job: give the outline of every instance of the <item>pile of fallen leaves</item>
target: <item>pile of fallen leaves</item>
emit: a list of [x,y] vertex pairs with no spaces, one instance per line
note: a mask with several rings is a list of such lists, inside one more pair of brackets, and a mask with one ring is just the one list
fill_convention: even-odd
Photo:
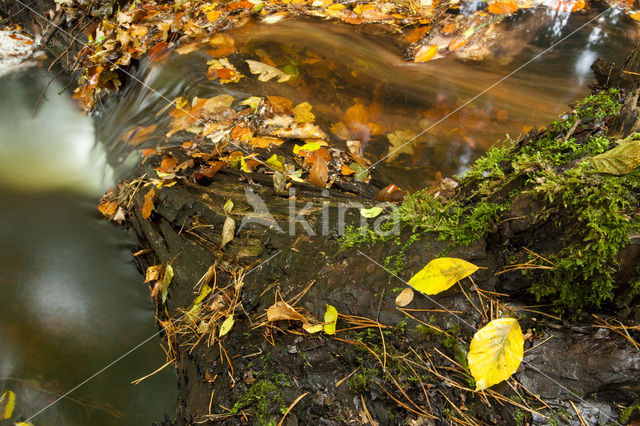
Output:
[[[384,25],[395,31],[404,33],[404,40],[407,44],[407,56],[416,62],[423,62],[439,58],[450,52],[467,59],[483,59],[489,51],[496,32],[495,25],[518,11],[541,7],[562,13],[579,12],[589,7],[587,0],[490,0],[479,10],[466,10],[465,2],[457,0],[423,0],[415,2],[386,1],[344,2],[329,0],[244,0],[228,2],[202,1],[177,1],[170,3],[148,1],[135,1],[84,30],[88,41],[78,58],[83,71],[75,97],[88,112],[102,93],[116,90],[122,85],[117,70],[146,55],[152,60],[162,58],[169,48],[178,47],[184,51],[209,42],[211,36],[245,23],[251,16],[269,23],[275,23],[284,18],[304,15],[324,19],[338,20],[354,25],[375,23]],[[233,53],[233,46],[225,45],[223,36],[211,45],[215,59],[210,62],[209,74],[222,82],[240,79],[224,57]],[[633,10],[633,1],[616,2],[616,6],[626,10],[633,19],[640,19],[640,13]],[[70,16],[79,16],[88,6],[69,5],[64,8]],[[266,76],[273,75],[271,70],[258,65],[251,67]],[[281,74],[274,74],[280,79],[287,78]]]

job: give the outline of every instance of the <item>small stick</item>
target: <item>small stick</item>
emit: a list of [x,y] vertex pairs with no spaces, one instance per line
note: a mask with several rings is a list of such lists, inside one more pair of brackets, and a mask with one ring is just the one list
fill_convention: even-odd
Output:
[[309,392],[307,392],[297,397],[289,406],[281,419],[278,424],[278,426],[282,426],[284,420],[287,415],[294,406],[303,398],[307,395],[308,395]]

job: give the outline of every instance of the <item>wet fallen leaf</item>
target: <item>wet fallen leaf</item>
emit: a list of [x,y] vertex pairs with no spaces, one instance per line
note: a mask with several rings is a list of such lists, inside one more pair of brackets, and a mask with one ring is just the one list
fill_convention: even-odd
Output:
[[140,150],[143,157],[148,157],[156,153],[156,152],[155,148],[145,148]]
[[591,158],[591,161],[595,170],[600,173],[604,173],[618,175],[628,174],[640,166],[640,140],[633,140],[627,142],[623,141],[617,146],[601,154]]
[[229,242],[233,240],[235,232],[235,220],[227,216],[224,223],[222,232],[222,236],[221,249],[225,247]]
[[322,147],[327,146],[329,145],[325,142],[323,141],[320,141],[316,142],[310,142],[305,144],[301,146],[295,144],[292,150],[294,154],[298,155],[302,155],[299,153],[302,151],[312,152],[316,151]]
[[291,77],[290,75],[270,65],[260,62],[252,60],[246,60],[246,62],[249,66],[251,73],[258,75],[258,80],[264,82],[269,81],[277,77],[277,82],[283,82],[288,81]]
[[277,171],[282,171],[284,170],[284,166],[282,162],[284,159],[284,157],[282,161],[276,154],[273,154],[270,158],[265,161],[265,165],[266,163],[272,170]]
[[280,171],[276,171],[273,175],[273,180],[274,190],[276,194],[280,194],[284,193],[285,186],[286,182],[286,175]]
[[283,301],[278,301],[267,309],[267,320],[271,322],[283,320],[289,320],[304,321],[304,316],[298,312],[290,305]]
[[156,189],[152,188],[144,195],[144,201],[141,213],[144,219],[148,219],[150,216],[154,207],[155,190]]
[[225,204],[223,208],[223,209],[226,214],[230,214],[234,207],[234,204],[232,200],[230,198]]
[[445,257],[441,257],[431,261],[420,271],[409,280],[408,284],[418,291],[428,295],[434,295],[443,292],[459,281],[477,271],[478,267],[473,264],[461,259]]
[[336,327],[338,316],[338,311],[334,306],[327,304],[326,309],[324,316],[324,321],[325,323],[323,329],[326,334],[332,335],[336,333]]
[[417,50],[414,58],[414,62],[418,63],[422,62],[426,62],[436,58],[438,52],[439,46],[430,46],[426,45],[421,47]]
[[360,210],[361,216],[365,217],[366,218],[374,218],[378,216],[382,213],[383,209],[381,207],[375,206],[374,207],[368,208],[361,208]]
[[209,43],[212,48],[207,50],[207,54],[211,55],[212,57],[217,58],[225,57],[231,55],[236,52],[235,44],[234,39],[228,35],[219,33],[214,35],[209,39]]
[[573,12],[581,10],[586,6],[585,0],[555,0],[553,1],[548,1],[547,3],[549,7],[562,12]]
[[397,307],[403,307],[409,304],[414,298],[414,293],[412,289],[410,288],[405,288],[400,292],[396,298],[395,302]]
[[116,200],[104,200],[99,203],[98,208],[98,209],[106,218],[110,218],[114,216],[118,210],[119,204]]
[[454,39],[449,43],[448,48],[451,52],[458,49],[462,47],[467,44],[467,39],[463,37],[458,37]]
[[16,397],[14,392],[10,390],[6,390],[0,397],[0,420],[6,420],[12,417],[15,406],[15,401]]
[[222,337],[229,333],[233,326],[235,321],[233,315],[229,315],[223,322],[220,327],[219,332],[219,337]]
[[311,112],[312,106],[308,102],[304,102],[299,104],[293,108],[293,113],[295,114],[294,119],[299,122],[303,122],[312,123],[315,121],[315,115]]
[[309,179],[312,184],[316,186],[323,187],[325,186],[328,180],[329,176],[328,163],[325,159],[321,158],[317,158],[314,162],[310,170]]
[[146,271],[145,278],[145,283],[158,280],[163,272],[164,272],[164,266],[162,265],[152,265],[154,266],[149,266]]
[[406,38],[405,40],[409,43],[414,43],[418,41],[429,31],[430,27],[431,26],[422,26],[416,28],[412,30]]
[[202,307],[202,303],[205,298],[210,294],[212,290],[210,286],[206,284],[204,284],[201,289],[199,294],[194,300],[192,307],[189,311],[189,313],[197,315],[200,313]]
[[390,143],[388,156],[386,157],[385,161],[390,162],[392,161],[401,154],[405,154],[412,155],[414,151],[413,147],[416,135],[413,131],[407,130],[399,130],[392,133],[387,134],[387,137]]
[[271,145],[278,146],[282,145],[285,140],[279,138],[273,137],[269,137],[257,136],[250,139],[249,143],[254,146],[262,149],[270,147]]
[[174,157],[165,154],[163,157],[160,167],[156,170],[162,171],[164,173],[171,173],[175,171],[176,167],[178,164],[178,160]]
[[275,114],[279,114],[288,115],[293,114],[293,102],[289,99],[285,97],[277,96],[268,96],[267,99],[268,102],[271,106]]
[[355,171],[348,166],[350,165],[344,164],[343,164],[340,171],[341,175],[345,176],[349,176],[355,174]]
[[494,319],[475,334],[471,342],[469,352],[467,356],[470,371],[476,382],[476,391],[485,389],[506,379],[516,372],[522,360],[524,343],[522,332],[518,320],[511,318]]
[[399,202],[403,200],[406,195],[406,192],[394,184],[391,184],[379,191],[376,197],[377,201],[388,202]]
[[171,284],[174,275],[174,271],[171,265],[167,265],[165,269],[163,278],[162,283],[161,291],[162,303],[166,303],[168,292],[169,285]]
[[513,13],[519,10],[519,6],[516,0],[502,0],[500,1],[495,1],[489,4],[488,9],[490,13],[497,14],[508,14]]

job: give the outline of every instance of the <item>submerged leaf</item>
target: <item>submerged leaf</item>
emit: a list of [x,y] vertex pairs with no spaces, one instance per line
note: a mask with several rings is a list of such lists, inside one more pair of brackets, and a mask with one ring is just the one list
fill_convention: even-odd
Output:
[[303,102],[294,107],[293,111],[295,115],[295,120],[299,122],[306,122],[313,123],[315,120],[315,115],[311,112],[312,106],[307,102]]
[[14,392],[10,390],[6,390],[0,398],[0,420],[5,420],[10,418],[13,414],[15,406],[15,401],[16,397]]
[[446,290],[459,281],[475,272],[479,267],[462,259],[443,257],[435,259],[430,262],[420,271],[411,278],[407,283],[422,293],[429,295],[434,295]]
[[631,172],[640,166],[640,139],[622,143],[616,147],[590,159],[597,172],[618,175],[623,175]]
[[249,66],[251,73],[255,74],[259,74],[258,80],[264,82],[271,80],[276,77],[278,82],[283,82],[288,81],[292,76],[272,66],[264,63],[252,60],[246,60],[246,62]]
[[326,304],[326,311],[324,315],[324,322],[325,320],[324,328],[324,332],[327,334],[332,335],[336,333],[336,327],[338,316],[338,311],[334,306]]
[[472,339],[469,352],[467,356],[469,368],[476,382],[476,390],[485,389],[506,379],[516,372],[523,358],[524,341],[521,329],[517,320],[512,318],[495,319],[478,331]]

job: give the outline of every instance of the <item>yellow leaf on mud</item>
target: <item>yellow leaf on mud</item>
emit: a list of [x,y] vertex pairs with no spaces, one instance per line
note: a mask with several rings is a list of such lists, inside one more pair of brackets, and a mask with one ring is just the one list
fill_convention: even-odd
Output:
[[225,335],[229,333],[233,326],[235,321],[234,322],[234,317],[233,315],[229,315],[223,322],[220,327],[219,333],[219,337],[223,337]]
[[0,398],[0,420],[5,420],[10,418],[13,414],[15,406],[15,401],[16,397],[14,392],[10,390],[6,390]]
[[303,323],[303,329],[310,334],[313,334],[319,332],[323,330],[323,324],[319,324]]
[[396,298],[395,302],[397,307],[403,307],[407,305],[412,301],[414,297],[414,293],[412,289],[408,288],[404,288],[399,294]]
[[471,342],[469,352],[467,356],[469,368],[476,382],[476,391],[485,389],[506,379],[516,372],[522,360],[524,343],[522,332],[518,320],[511,318],[495,319],[478,331],[474,336]]
[[419,48],[415,55],[414,60],[416,63],[429,61],[435,58],[438,52],[438,46],[430,46],[426,45]]
[[338,311],[334,306],[326,304],[326,311],[324,315],[324,322],[325,320],[324,329],[324,333],[331,335],[335,334],[336,330],[336,326],[338,317]]
[[293,153],[297,155],[299,155],[300,150],[301,151],[306,151],[311,152],[316,151],[322,147],[327,145],[327,143],[323,141],[318,141],[320,142],[313,142],[307,143],[301,146],[295,144],[293,148]]
[[260,62],[252,60],[246,60],[246,62],[249,66],[251,73],[259,75],[257,80],[264,82],[277,78],[277,82],[284,82],[289,80],[291,76],[280,70],[270,65]]
[[315,120],[315,115],[311,112],[312,106],[308,102],[304,102],[299,104],[293,108],[294,116],[295,120],[299,122],[304,122],[313,123]]
[[283,301],[278,301],[267,309],[267,321],[272,322],[282,320],[291,320],[304,321],[303,315],[298,312],[290,305]]
[[144,196],[144,201],[142,209],[142,215],[144,219],[148,219],[150,216],[154,206],[155,191],[152,187]]
[[455,258],[442,257],[435,259],[430,262],[420,271],[411,278],[408,282],[413,288],[427,295],[434,295],[446,290],[459,281],[475,272],[478,268],[477,266],[464,260]]

